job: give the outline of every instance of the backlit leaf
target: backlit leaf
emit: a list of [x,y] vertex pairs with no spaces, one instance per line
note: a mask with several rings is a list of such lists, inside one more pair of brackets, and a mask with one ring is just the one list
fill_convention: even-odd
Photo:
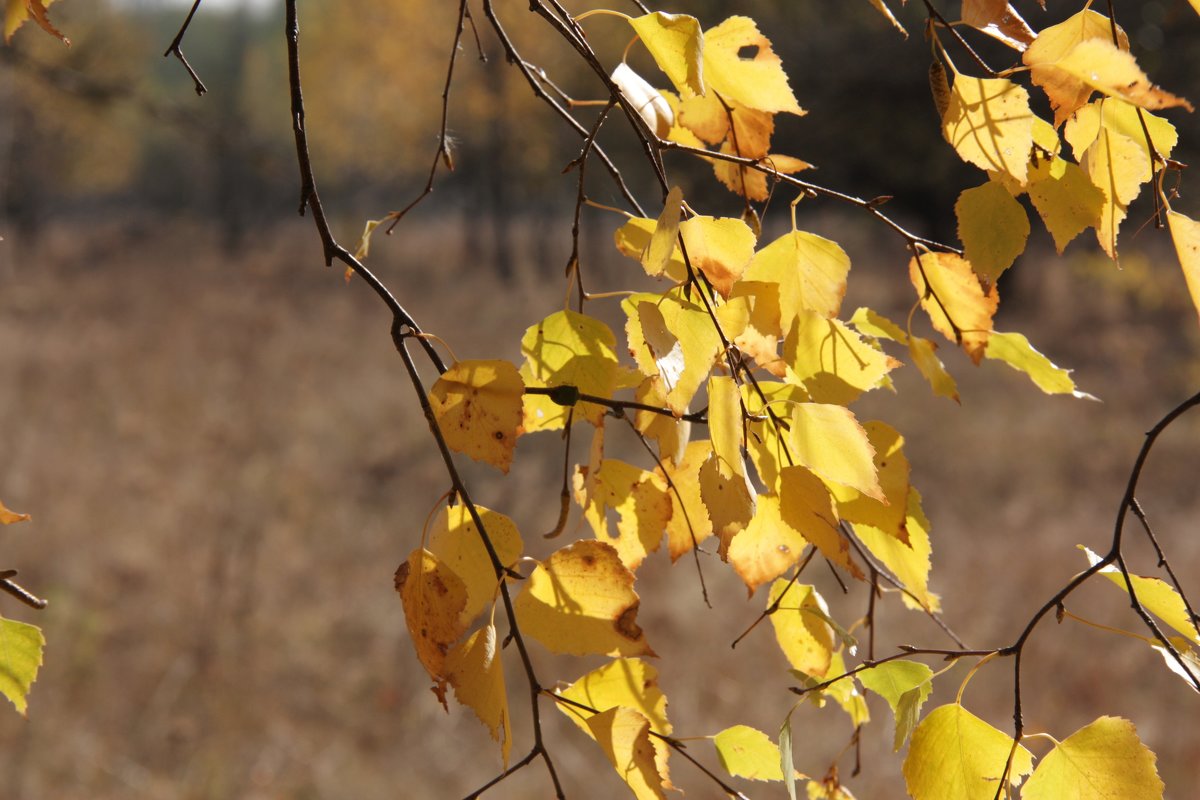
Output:
[[[1129,578],[1139,603],[1148,611],[1166,623],[1177,632],[1184,635],[1195,644],[1200,645],[1200,635],[1192,621],[1183,599],[1173,587],[1161,579],[1130,574]],[[1125,579],[1116,565],[1108,564],[1099,572],[1123,590],[1127,590]],[[1093,566],[1100,561],[1099,557],[1089,549],[1081,545],[1083,551]]]
[[1193,305],[1200,313],[1200,223],[1174,211],[1168,211],[1168,223],[1171,235]]
[[910,353],[914,363],[930,385],[935,395],[949,398],[958,403],[960,400],[955,380],[948,372],[940,358],[936,355],[937,343],[922,337],[912,336],[908,341]]
[[[712,162],[715,176],[730,190],[753,201],[763,202],[769,198],[771,189],[777,180],[776,176],[760,170],[725,160],[713,158]],[[759,159],[760,163],[777,173],[789,175],[811,168],[812,164],[801,159],[776,153],[768,153],[763,156],[745,156]],[[742,148],[743,140],[739,138],[736,149],[728,139],[722,144],[721,152],[734,154]],[[735,129],[741,129],[738,124],[739,114],[734,113]]]
[[1180,106],[1192,110],[1191,104],[1185,99],[1169,93],[1152,83],[1138,65],[1133,55],[1127,50],[1118,49],[1108,38],[1092,38],[1080,42],[1052,65],[1055,69],[1077,79],[1086,86],[1110,96],[1117,97],[1140,107],[1153,110]]
[[1057,251],[1061,254],[1069,242],[1085,229],[1098,224],[1104,203],[1104,193],[1093,184],[1089,176],[1080,166],[1058,157],[1042,159],[1030,169],[1028,190],[1031,201],[1054,240]]
[[658,65],[681,93],[690,92],[700,95],[705,94],[702,57],[704,43],[699,22],[694,16],[656,12],[628,20]]
[[1022,800],[1116,800],[1120,798],[1136,798],[1140,800],[1162,800],[1164,785],[1157,772],[1155,755],[1140,741],[1133,723],[1121,718],[1104,716],[1075,732],[1044,756],[1021,790]]
[[962,191],[955,205],[959,237],[964,245],[964,256],[978,274],[993,284],[1024,250],[1030,230],[1028,216],[1020,203],[1000,183],[989,181],[983,185]]
[[47,14],[47,8],[56,0],[6,0],[4,26],[4,38],[6,43],[10,42],[14,33],[26,20],[33,19],[35,23],[45,31],[59,39],[65,44],[69,46],[70,42],[62,33],[58,31],[50,21]]
[[503,763],[507,768],[511,747],[512,733],[501,659],[497,643],[495,625],[489,624],[475,632],[451,651],[446,658],[447,677],[459,702],[472,709],[477,716],[488,728],[493,739],[501,744]]
[[15,512],[9,509],[0,501],[0,524],[6,525],[29,520],[31,518],[29,514]]
[[[1112,26],[1109,18],[1089,9],[1084,9],[1061,23],[1044,28],[1023,55],[1023,63],[1031,68],[1031,79],[1034,84],[1042,87],[1055,110],[1055,127],[1059,126],[1077,110],[1086,104],[1094,89],[1078,77],[1058,67],[1058,63],[1082,42],[1093,39],[1111,42]],[[1129,43],[1124,31],[1118,29],[1118,39],[1122,50],[1128,50]]]
[[854,524],[854,531],[859,540],[901,583],[916,600],[904,594],[904,602],[911,607],[920,607],[933,611],[941,610],[939,597],[928,590],[928,580],[930,568],[931,545],[929,535],[930,525],[921,507],[920,496],[916,489],[910,487],[906,513],[905,529],[908,535],[908,544],[903,543],[892,534],[865,524]]
[[597,541],[583,540],[558,550],[534,569],[513,603],[522,631],[536,639],[553,652],[577,655],[600,654],[629,656],[653,654],[636,619],[640,600],[633,589],[634,575],[622,562],[613,546]]
[[[769,40],[759,32],[754,21],[746,17],[734,16],[705,32],[703,53],[704,77],[708,88],[715,91],[724,99],[735,101],[749,108],[772,113],[785,112],[796,114],[804,113],[796,101],[779,58],[772,50]],[[741,57],[750,47],[755,51],[752,58]]]
[[874,454],[874,461],[879,485],[887,502],[866,495],[854,489],[836,485],[829,487],[837,503],[838,514],[846,521],[867,524],[890,533],[903,543],[908,541],[906,526],[910,471],[910,465],[903,451],[904,439],[893,427],[880,421],[867,421],[863,426]]
[[865,431],[850,410],[840,405],[813,403],[798,403],[791,407],[791,436],[789,444],[796,463],[805,466],[825,481],[840,484],[881,501],[885,501],[885,496],[879,482],[874,460],[875,452]]
[[780,474],[779,486],[780,516],[784,523],[801,534],[805,540],[811,543],[832,563],[845,569],[855,578],[863,578],[860,568],[851,560],[849,543],[838,527],[839,519],[828,488],[817,476],[802,466],[785,467]]
[[1149,158],[1151,153],[1145,137],[1148,132],[1158,154],[1169,159],[1178,141],[1179,135],[1175,127],[1166,119],[1116,98],[1099,99],[1079,109],[1070,119],[1064,128],[1064,136],[1078,160],[1082,160],[1086,151],[1095,141],[1103,127],[1127,137],[1139,145]]
[[1028,92],[1021,86],[1002,78],[983,79],[958,74],[951,88],[950,102],[942,122],[943,135],[963,160],[985,170],[994,170],[1008,175],[1022,185],[1026,182],[1027,167],[1033,142],[1033,115],[1030,110]]
[[761,781],[780,781],[784,779],[781,763],[780,748],[765,733],[745,725],[737,725],[726,729],[715,735],[713,739],[721,765],[732,776]]
[[[615,390],[618,376],[618,360],[614,349],[615,338],[607,326],[598,320],[569,310],[554,313],[525,332],[521,344],[525,361],[519,372],[527,386],[575,386],[582,393],[609,398]],[[547,395],[524,395],[524,427],[527,432],[558,429],[565,425],[569,409],[553,402]],[[603,406],[582,402],[574,407],[574,419],[597,424],[606,410]]]
[[746,476],[745,462],[742,455],[743,437],[743,420],[739,387],[731,377],[711,376],[708,385],[708,419],[713,451],[716,456],[722,475],[727,478]]
[[820,615],[813,613],[813,609],[824,611],[822,598],[811,585],[794,584],[784,577],[773,581],[767,601],[767,608],[771,607],[782,595],[783,599],[770,617],[777,642],[792,667],[806,674],[821,677],[827,676],[834,649],[833,631]]
[[892,709],[895,719],[894,751],[899,751],[919,719],[920,709],[932,690],[933,671],[923,663],[906,660],[893,660],[857,673],[858,679],[865,688],[883,697]]
[[642,255],[641,262],[648,275],[659,276],[665,272],[676,250],[683,196],[680,188],[676,186],[670,190],[664,204],[664,210],[657,221],[649,243]]
[[910,277],[920,300],[934,327],[951,341],[959,343],[977,365],[984,356],[993,318],[999,303],[999,298],[994,286],[986,290],[969,262],[956,254],[927,252],[910,260]]
[[781,515],[780,498],[774,495],[762,495],[758,497],[754,515],[747,526],[733,537],[728,546],[727,558],[752,594],[761,585],[777,578],[797,563],[808,543],[800,532],[784,521]]
[[815,401],[845,405],[854,401],[864,392],[885,385],[887,374],[902,363],[884,353],[878,345],[865,339],[841,320],[827,319],[812,311],[799,311],[784,342],[783,353],[789,381],[801,384]]
[[587,718],[585,724],[590,735],[602,748],[610,763],[629,787],[637,800],[661,800],[665,799],[663,775],[659,771],[655,761],[656,751],[649,735],[649,724],[645,717],[636,711],[621,706]]
[[468,628],[461,618],[468,602],[467,588],[461,578],[448,566],[427,550],[417,548],[395,573],[395,587],[400,595],[404,609],[407,626],[419,659],[430,675],[440,684],[444,684],[446,676],[445,661],[450,648]]
[[702,498],[700,470],[712,453],[711,441],[703,440],[688,442],[681,461],[664,460],[663,464],[674,485],[674,491],[668,491],[674,508],[667,526],[668,548],[670,559],[674,561],[714,534],[713,524]]
[[521,432],[524,384],[516,367],[507,361],[470,360],[453,364],[437,381],[429,392],[430,403],[447,446],[476,460],[488,463],[507,473],[510,467],[517,439]]
[[1024,51],[1034,40],[1036,35],[1012,5],[1004,0],[963,0],[962,19],[966,23],[1019,51]]
[[692,266],[704,274],[722,296],[728,297],[733,285],[741,276],[754,254],[755,235],[741,219],[697,216],[680,223],[679,231]]
[[832,318],[837,316],[846,290],[846,283],[851,264],[848,256],[837,243],[814,234],[798,231],[791,231],[772,242],[755,254],[744,276],[745,280],[773,283],[779,285],[779,306],[782,331],[789,330],[793,321],[803,311],[812,311],[822,317]]
[[[648,250],[658,223],[652,219],[634,217],[627,220],[614,234],[617,250],[627,257],[637,260],[645,266]],[[676,244],[662,271],[669,279],[677,283],[683,282],[687,276],[686,266],[682,258],[681,252]]]
[[1007,333],[993,332],[988,341],[986,354],[987,358],[999,360],[1013,368],[1028,375],[1035,385],[1048,394],[1070,394],[1077,398],[1096,400],[1092,395],[1077,390],[1068,370],[1056,366],[1045,356],[1032,347],[1024,335],[1017,333]]
[[[930,713],[914,730],[908,754],[902,767],[908,791],[915,800],[993,800],[1013,743],[1012,737],[983,721],[955,703],[941,706]],[[1032,768],[1032,756],[1026,748],[1018,745],[1009,777],[1010,785],[1016,785]]]
[[757,496],[753,486],[746,476],[724,477],[715,455],[708,458],[699,468],[698,476],[700,493],[714,532],[720,538],[719,553],[725,559],[730,539],[744,530],[756,513]]
[[[664,531],[672,514],[672,503],[664,481],[656,474],[616,459],[603,459],[594,475],[588,467],[578,466],[574,481],[575,498],[584,509],[584,516],[592,527],[597,539],[614,546],[623,564],[635,571],[647,555],[659,549]],[[618,518],[614,537],[608,518],[608,510],[616,511]]]
[[[452,571],[463,583],[467,596],[460,615],[460,623],[464,630],[497,596],[499,582],[486,548],[465,504],[444,507],[432,524],[428,549],[444,567]],[[504,515],[480,506],[476,506],[492,546],[504,567],[512,567],[522,554],[523,544],[520,534],[512,520]]]
[[45,639],[40,629],[34,626],[0,617],[0,691],[23,716],[27,711],[27,697],[32,685],[35,681],[42,662]]
[[907,38],[907,32],[903,26],[896,18],[883,0],[868,0],[875,9],[881,14],[900,32]]
[[[781,468],[795,463],[790,440],[790,425],[791,407],[795,404],[809,401],[808,393],[801,386],[771,381],[758,381],[757,388],[747,385],[743,386],[743,400],[751,416],[746,443],[747,449],[761,481],[766,487],[776,487]],[[758,395],[758,391],[762,391],[765,401]],[[773,413],[774,419],[768,418]]]

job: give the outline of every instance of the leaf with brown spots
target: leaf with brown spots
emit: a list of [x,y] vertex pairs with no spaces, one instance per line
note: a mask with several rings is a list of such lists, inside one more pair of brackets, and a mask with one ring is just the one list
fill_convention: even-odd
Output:
[[462,622],[461,615],[468,602],[467,588],[461,578],[429,551],[420,548],[413,551],[406,562],[400,565],[395,574],[395,587],[401,598],[409,631],[419,659],[438,685],[435,689],[444,704],[444,690],[446,679],[445,660],[451,647],[466,630],[466,624]]
[[469,360],[455,363],[439,378],[430,391],[430,402],[447,446],[476,460],[488,463],[507,473],[510,468],[517,439],[522,431],[522,416],[524,384],[516,367],[505,360]]

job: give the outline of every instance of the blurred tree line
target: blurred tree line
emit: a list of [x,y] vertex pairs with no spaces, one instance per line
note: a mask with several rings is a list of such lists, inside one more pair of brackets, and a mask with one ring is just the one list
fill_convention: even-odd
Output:
[[[216,221],[225,245],[232,248],[262,226],[291,214],[298,200],[287,96],[280,3],[263,13],[200,11],[183,48],[211,91],[199,98],[178,62],[161,57],[187,10],[146,3],[70,0],[54,6],[54,19],[74,42],[70,48],[31,29],[20,32],[0,56],[0,229],[31,241],[49,220],[116,219],[142,225],[171,215]],[[895,195],[893,213],[916,218],[924,233],[954,241],[953,199],[980,178],[939,145],[938,123],[925,78],[930,58],[921,38],[924,11],[917,2],[896,11],[911,32],[906,41],[865,2],[830,3],[826,0],[680,0],[663,9],[696,15],[707,28],[733,12],[753,17],[772,41],[809,116],[781,121],[775,149],[817,165],[810,179],[864,196]],[[435,150],[457,3],[440,0],[311,0],[301,7],[302,62],[314,160],[327,207],[342,215],[339,235],[351,242],[366,219],[403,206],[421,191]],[[474,251],[511,273],[513,218],[535,220],[570,212],[575,182],[559,177],[582,143],[532,94],[518,70],[509,67],[479,3],[472,3],[473,23],[464,34],[454,75],[449,123],[455,172],[439,176],[436,204],[425,204],[414,215],[460,213]],[[1185,95],[1200,70],[1200,50],[1191,46],[1200,26],[1185,0],[1121,0],[1116,12],[1152,78]],[[596,82],[524,3],[494,0],[502,23],[526,60],[542,68],[575,99],[599,99]],[[615,65],[629,41],[628,29],[613,18],[594,17],[584,24],[600,56]],[[671,167],[686,191],[695,181],[724,213],[737,213],[738,199],[715,186],[706,167],[678,158]],[[641,157],[615,117],[599,140],[621,165],[637,166]],[[610,182],[596,170],[588,194],[600,202],[622,205]],[[659,87],[668,84],[636,47],[630,64]],[[1031,1],[1017,4],[1036,29],[1057,21]],[[1012,65],[1012,51],[999,45],[980,52],[996,68]],[[1200,140],[1195,115],[1177,121],[1185,144]],[[655,195],[637,167],[627,172],[641,198]],[[584,109],[579,119],[589,126],[596,110]],[[573,12],[602,4],[571,2]]]

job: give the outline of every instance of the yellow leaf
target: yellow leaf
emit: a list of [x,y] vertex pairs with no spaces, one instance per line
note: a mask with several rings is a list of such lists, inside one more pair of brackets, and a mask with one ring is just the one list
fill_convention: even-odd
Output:
[[1186,284],[1194,306],[1200,311],[1200,223],[1174,211],[1168,211],[1168,224],[1177,255],[1184,274]]
[[850,410],[840,405],[813,403],[799,403],[792,406],[790,419],[791,429],[789,444],[795,463],[805,466],[824,480],[854,489],[863,494],[881,501],[887,501],[879,482],[874,459],[875,453],[866,433]]
[[[612,661],[588,673],[558,693],[562,697],[603,714],[619,708],[638,712],[646,722],[650,731],[666,736],[672,732],[672,726],[667,717],[667,699],[658,686],[658,674],[654,667],[638,659],[626,658]],[[584,731],[592,735],[593,728],[588,725],[597,715],[571,703],[558,703],[559,709]],[[655,751],[654,761],[665,788],[669,788],[668,767],[669,747],[655,736],[650,738]]]
[[910,277],[920,300],[934,327],[951,341],[959,343],[976,365],[982,360],[993,324],[992,319],[1000,301],[994,286],[986,290],[969,262],[955,254],[926,252],[910,261]]
[[395,574],[395,587],[400,595],[404,609],[407,626],[419,659],[430,675],[440,684],[444,684],[446,676],[445,661],[451,645],[466,631],[467,625],[462,622],[462,615],[468,601],[467,589],[461,578],[429,551],[418,548],[413,551],[406,562],[400,565]]
[[[581,393],[607,398],[611,397],[617,384],[618,362],[614,348],[615,338],[609,328],[599,320],[568,310],[555,313],[528,329],[522,338],[521,347],[525,360],[520,372],[526,386],[554,387],[567,385],[577,387]],[[558,405],[545,395],[524,395],[524,430],[530,432],[562,428],[566,423],[568,408]],[[595,426],[607,411],[603,406],[582,402],[575,407],[574,420],[584,419]]]
[[[635,412],[634,421],[636,429],[644,436],[658,442],[660,459],[678,461],[682,456],[690,436],[691,423],[671,416],[639,409]],[[661,378],[656,375],[645,379],[639,385],[635,393],[635,401],[659,408],[666,408],[666,394],[663,388]]]
[[1082,160],[1086,151],[1096,139],[1102,126],[1128,138],[1142,147],[1149,159],[1151,150],[1146,142],[1147,131],[1154,144],[1154,149],[1164,158],[1170,158],[1179,137],[1176,128],[1166,119],[1116,98],[1102,98],[1079,109],[1065,125],[1064,134],[1078,160]]
[[70,42],[62,33],[58,31],[50,21],[47,14],[47,8],[56,0],[7,0],[6,4],[4,26],[4,38],[6,43],[10,42],[14,33],[26,20],[31,19],[46,32],[56,37],[69,46]]
[[1098,241],[1107,254],[1115,260],[1117,256],[1116,241],[1120,224],[1126,218],[1128,205],[1139,194],[1141,185],[1151,178],[1151,161],[1144,148],[1134,140],[1103,125],[1096,140],[1087,150],[1081,164],[1093,184],[1099,188],[1103,197],[1098,223],[1096,227]]
[[986,354],[987,358],[1000,360],[1017,370],[1026,373],[1037,386],[1048,394],[1070,394],[1076,398],[1096,400],[1092,395],[1077,390],[1068,370],[1056,366],[1045,356],[1032,347],[1024,335],[1017,333],[1007,333],[993,332],[989,339]]
[[517,439],[521,432],[524,384],[516,367],[507,361],[470,360],[455,363],[436,382],[429,392],[430,403],[447,446],[476,460],[486,462],[506,473],[510,468]]
[[1021,790],[1022,800],[1105,800],[1120,798],[1136,798],[1140,800],[1159,800],[1163,797],[1164,785],[1157,772],[1155,754],[1140,741],[1133,723],[1121,718],[1104,716],[1077,731],[1046,754]]
[[[819,706],[823,705],[825,695],[831,698],[848,714],[855,728],[864,724],[870,720],[869,710],[863,695],[859,690],[858,683],[854,676],[850,676],[836,682],[824,689],[818,702]],[[829,676],[844,675],[847,670],[842,651],[838,651],[834,655],[830,665]]]
[[649,724],[645,717],[636,711],[621,706],[589,717],[585,722],[590,736],[600,744],[612,766],[628,785],[637,800],[661,800],[665,798],[663,777],[658,770],[655,760],[656,751],[649,735]]
[[[615,233],[615,244],[620,253],[645,265],[646,256],[654,233],[657,229],[657,222],[651,219],[634,217],[627,220]],[[683,282],[687,277],[687,270],[677,243],[662,271],[669,279],[677,283]]]
[[751,304],[746,328],[733,341],[742,352],[752,357],[759,366],[777,377],[783,377],[786,373],[786,365],[778,354],[778,346],[781,334],[778,284],[758,281],[750,281],[743,279],[734,286],[731,298],[745,298]]
[[1042,159],[1030,170],[1028,192],[1032,202],[1054,240],[1057,251],[1061,254],[1069,242],[1085,229],[1098,224],[1104,203],[1104,194],[1093,183],[1085,171],[1077,165],[1058,157],[1048,160]]
[[920,709],[932,690],[933,671],[923,663],[905,660],[894,660],[874,666],[856,674],[859,680],[865,688],[883,697],[892,709],[896,723],[894,739],[894,750],[898,752],[918,721]]
[[[793,584],[785,578],[778,578],[772,585],[767,601],[767,608],[771,608],[782,594],[783,599],[770,617],[778,644],[792,667],[806,674],[824,678],[828,673],[834,650],[833,631],[823,617],[828,613],[823,600],[811,585]],[[820,612],[813,614],[813,608]]]
[[857,538],[901,583],[913,596],[904,595],[904,602],[911,607],[920,607],[932,611],[940,611],[940,599],[928,590],[928,578],[930,570],[931,545],[929,535],[930,525],[921,507],[919,493],[910,486],[906,510],[905,530],[908,536],[908,544],[903,543],[892,534],[869,525],[855,523],[854,530]]
[[714,534],[713,524],[702,498],[700,470],[712,453],[711,441],[703,440],[688,442],[681,460],[663,459],[663,465],[674,486],[674,492],[669,492],[674,507],[667,525],[668,552],[673,562]]
[[677,241],[683,197],[682,190],[677,186],[671,188],[665,201],[664,209],[657,221],[649,243],[641,257],[641,263],[648,275],[658,277],[666,271],[677,248]]
[[887,373],[902,363],[885,354],[878,345],[865,339],[839,319],[826,319],[813,311],[799,311],[784,342],[783,357],[786,363],[788,380],[803,385],[813,399],[822,402],[849,404],[864,392],[885,385]]
[[[803,387],[771,381],[759,381],[757,389],[763,393],[765,402],[751,386],[743,386],[743,400],[751,416],[746,442],[748,452],[763,485],[774,488],[777,484],[780,468],[794,464],[794,455],[791,449],[789,427],[792,406],[797,403],[808,402],[809,398]],[[779,425],[768,417],[772,412],[779,421]]]
[[[915,729],[903,768],[907,789],[914,800],[993,800],[1013,743],[1012,737],[986,723],[956,703],[941,706],[930,713]],[[1026,748],[1018,745],[1009,776],[1009,783],[1015,786],[1032,768],[1032,756]]]
[[935,395],[950,398],[959,404],[960,400],[955,380],[945,368],[944,364],[936,354],[937,344],[931,340],[915,336],[911,336],[908,342],[910,353],[914,363],[930,385]]
[[489,624],[475,632],[451,651],[446,658],[447,677],[459,702],[473,710],[476,715],[488,728],[493,739],[501,744],[503,763],[507,769],[512,738],[511,727],[501,659],[497,646],[495,625]]
[[732,776],[761,781],[783,781],[780,748],[765,733],[745,725],[736,725],[720,732],[712,738],[722,767]]
[[743,438],[743,419],[739,387],[731,377],[711,376],[708,385],[708,419],[713,451],[717,458],[718,466],[724,478],[745,477],[746,471],[742,454]]
[[27,697],[43,662],[45,639],[40,629],[35,626],[0,617],[0,694],[7,698],[23,717],[27,712]]
[[9,509],[0,501],[0,524],[6,525],[29,520],[31,518],[29,514],[15,512]]
[[[623,564],[631,570],[636,570],[648,553],[656,551],[660,546],[663,533],[672,514],[672,503],[664,481],[656,474],[615,459],[604,459],[593,475],[588,467],[578,467],[574,479],[575,496],[598,540],[613,545]],[[618,513],[617,536],[612,535],[607,513],[610,509]]]
[[628,20],[658,65],[681,93],[705,94],[702,56],[704,43],[699,22],[694,16],[656,12]]
[[778,284],[781,329],[787,331],[802,311],[810,311],[824,318],[837,317],[846,289],[847,276],[851,266],[849,258],[837,243],[814,234],[800,231],[793,231],[778,238],[755,254],[743,278],[747,280]]
[[902,542],[908,543],[906,526],[910,473],[910,465],[903,451],[904,439],[893,427],[881,421],[869,421],[862,424],[874,453],[874,462],[880,486],[886,499],[886,503],[853,489],[836,484],[829,489],[837,502],[838,515],[846,521],[867,524],[889,533]]
[[[499,583],[492,562],[475,524],[464,504],[444,508],[432,524],[428,548],[440,564],[454,573],[463,583],[467,598],[460,615],[460,624],[464,631],[483,610],[496,599]],[[522,556],[523,544],[520,534],[512,520],[504,515],[480,506],[476,506],[492,546],[504,567],[511,567]]]
[[854,577],[860,579],[864,577],[858,566],[851,560],[849,542],[841,532],[838,526],[839,519],[829,490],[823,482],[806,468],[799,466],[785,467],[780,473],[779,489],[780,515],[784,523],[801,534],[805,540],[811,543],[832,563],[845,569]]
[[1030,230],[1028,217],[1023,207],[1005,188],[995,181],[989,181],[983,185],[962,191],[955,205],[955,211],[958,221],[958,234],[964,245],[964,256],[979,275],[993,284],[1024,250]]
[[859,307],[849,321],[858,331],[866,336],[885,339],[904,344],[908,343],[908,335],[901,327],[889,319],[867,307]]
[[[773,113],[783,112],[803,114],[790,88],[780,58],[772,51],[770,41],[759,32],[754,21],[746,17],[734,16],[704,33],[703,67],[706,86],[728,101],[732,100],[748,108]],[[740,57],[751,48],[755,55],[747,58]]]
[[700,494],[714,532],[720,539],[719,552],[722,558],[726,558],[730,539],[746,528],[755,514],[757,498],[754,488],[746,476],[727,478],[722,475],[717,459],[714,454],[699,466],[698,477]]
[[[1089,9],[1084,9],[1061,23],[1043,29],[1025,52],[1022,61],[1031,68],[1031,81],[1044,90],[1055,111],[1055,127],[1059,126],[1078,109],[1085,106],[1094,89],[1074,75],[1058,68],[1057,64],[1082,42],[1093,39],[1111,41],[1112,24],[1109,18]],[[1122,50],[1128,50],[1129,43],[1124,31],[1118,29],[1118,39]]]
[[763,495],[757,498],[757,508],[748,525],[734,536],[728,545],[727,558],[752,594],[761,585],[777,578],[797,563],[808,543],[800,533],[785,522],[782,517],[779,497],[774,495]]
[[646,125],[649,131],[660,138],[666,137],[674,125],[674,113],[665,97],[626,64],[622,61],[614,70],[611,76],[612,81]]
[[962,18],[965,23],[977,29],[1019,51],[1024,51],[1035,39],[1035,33],[1012,5],[1004,0],[963,0]]
[[636,619],[640,600],[633,589],[634,574],[623,565],[613,546],[598,541],[582,540],[557,551],[533,570],[513,604],[523,632],[536,639],[553,652],[577,655],[600,654],[629,656],[653,654]]
[[[720,159],[711,159],[716,177],[731,191],[754,201],[763,202],[769,198],[771,189],[777,180],[774,176],[760,170]],[[728,154],[734,154],[757,159],[762,164],[780,174],[793,174],[813,167],[810,163],[794,157],[778,154],[751,155],[742,150],[748,146],[739,137],[736,148],[731,140],[727,140],[722,144],[720,152]],[[745,114],[734,112],[734,128],[738,131],[743,130],[740,120]],[[763,142],[763,150],[769,148],[769,138]]]
[[733,285],[741,276],[754,254],[755,238],[753,231],[741,219],[698,216],[682,222],[679,227],[685,250],[693,268],[703,273],[722,296],[728,297]]
[[[1161,579],[1130,574],[1129,578],[1139,603],[1147,610],[1159,618],[1176,631],[1185,636],[1194,644],[1200,645],[1200,634],[1193,623],[1183,599],[1173,587]],[[1099,572],[1123,590],[1128,591],[1125,579],[1116,565],[1108,564]],[[1092,566],[1099,562],[1100,558],[1088,548],[1080,546]]]
[[868,0],[872,6],[890,22],[890,24],[907,38],[907,32],[903,26],[896,18],[891,11],[882,0]]
[[1189,110],[1194,110],[1187,100],[1169,93],[1152,83],[1138,65],[1133,55],[1127,50],[1118,49],[1109,38],[1091,38],[1078,43],[1065,55],[1053,63],[1054,69],[1067,74],[1091,88],[1110,96],[1119,98],[1140,107],[1153,110],[1181,106]]
[[1025,184],[1033,137],[1033,115],[1030,110],[1028,91],[1007,79],[983,79],[958,74],[952,86],[949,106],[942,120],[943,135],[963,160],[985,170],[992,170],[1009,175],[1020,184]]

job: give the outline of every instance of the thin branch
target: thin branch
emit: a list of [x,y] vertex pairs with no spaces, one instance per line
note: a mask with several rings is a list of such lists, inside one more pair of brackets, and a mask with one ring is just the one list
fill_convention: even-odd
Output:
[[207,90],[205,86],[182,52],[181,45],[190,24],[203,0],[195,0],[181,27],[162,57],[176,56],[194,82],[194,87],[198,96],[203,96]]

